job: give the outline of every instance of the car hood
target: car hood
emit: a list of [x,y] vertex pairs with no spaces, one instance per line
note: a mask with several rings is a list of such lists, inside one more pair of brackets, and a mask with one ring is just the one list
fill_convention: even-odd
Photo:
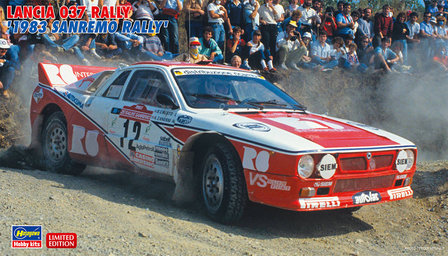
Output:
[[[229,112],[226,114],[213,114],[199,115],[203,118],[198,118],[198,124],[203,127],[212,126],[211,130],[215,130],[224,134],[231,138],[237,139],[283,151],[298,153],[313,151],[324,151],[347,150],[359,151],[364,150],[383,150],[387,148],[416,147],[413,143],[401,137],[383,130],[358,123],[326,116],[309,113],[287,112]],[[199,120],[203,120],[204,124]]]

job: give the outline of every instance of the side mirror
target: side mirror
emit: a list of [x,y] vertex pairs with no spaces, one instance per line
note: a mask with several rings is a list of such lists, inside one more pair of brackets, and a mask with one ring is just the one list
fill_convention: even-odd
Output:
[[171,95],[163,93],[161,93],[156,96],[156,98],[157,102],[162,105],[168,107],[172,109],[176,109],[179,108],[179,107],[175,101],[171,96]]

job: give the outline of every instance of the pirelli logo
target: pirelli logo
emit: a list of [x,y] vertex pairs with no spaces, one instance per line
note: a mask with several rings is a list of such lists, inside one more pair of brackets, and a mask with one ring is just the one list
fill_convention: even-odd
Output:
[[409,187],[397,188],[399,189],[388,190],[387,192],[390,198],[390,200],[404,199],[405,198],[412,197],[413,195],[413,190],[408,186]]

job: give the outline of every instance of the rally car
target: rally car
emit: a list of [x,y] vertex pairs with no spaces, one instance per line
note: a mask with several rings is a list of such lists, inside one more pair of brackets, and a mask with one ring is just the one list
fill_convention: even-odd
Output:
[[39,83],[33,92],[31,101],[32,147],[41,157],[42,168],[63,173],[80,174],[87,164],[128,170],[165,177],[175,182],[177,187],[186,188],[183,192],[196,191],[210,217],[224,223],[234,222],[240,219],[249,200],[258,203],[295,211],[308,211],[337,209],[354,210],[365,205],[410,198],[414,194],[410,186],[416,169],[417,148],[412,142],[388,132],[358,123],[308,112],[300,103],[256,73],[219,65],[199,65],[170,62],[144,62],[121,68],[94,67],[39,63]]

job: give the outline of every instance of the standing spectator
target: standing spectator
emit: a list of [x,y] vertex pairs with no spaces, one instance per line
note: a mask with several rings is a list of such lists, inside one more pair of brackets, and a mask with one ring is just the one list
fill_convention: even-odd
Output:
[[358,20],[358,24],[359,24],[356,37],[355,38],[359,46],[359,40],[364,36],[366,36],[370,43],[371,41],[372,43],[374,28],[374,24],[371,18],[372,18],[372,9],[368,8],[363,9],[364,16]]
[[15,74],[15,69],[11,61],[11,55],[7,54],[8,49],[10,49],[10,44],[4,39],[0,39],[0,88],[2,92],[1,92],[3,97],[7,98],[11,97],[10,96],[8,91],[9,87],[13,81]]
[[135,1],[133,5],[132,5],[136,21],[137,20],[152,20],[154,19],[154,15],[158,15],[159,11],[155,3],[149,0],[137,0],[139,1]]
[[333,40],[333,37],[336,35],[337,31],[337,27],[336,20],[334,16],[334,8],[330,6],[326,8],[326,10],[325,15],[322,22],[323,24],[323,30],[326,31],[327,35],[327,42]]
[[427,13],[428,12],[432,14],[432,16],[434,16],[439,12],[438,7],[437,0],[432,0],[430,4],[427,9]]
[[305,0],[303,5],[299,7],[300,12],[301,10],[302,16],[300,20],[302,33],[307,32],[309,32],[313,34],[313,26],[321,23],[321,22],[320,18],[316,11],[312,8],[312,0]]
[[279,33],[277,37],[277,55],[279,60],[279,64],[281,68],[286,70],[289,67],[295,70],[301,70],[296,66],[301,62],[302,57],[306,52],[306,48],[302,42],[299,33],[295,31],[297,25],[295,21],[291,21],[288,25],[286,30]]
[[282,31],[286,31],[286,28],[290,21],[295,21],[298,27],[296,29],[297,32],[300,32],[300,28],[301,24],[300,23],[300,19],[302,14],[301,14],[300,10],[297,10],[293,12],[291,17],[285,19],[282,23]]
[[225,36],[224,21],[228,24],[229,28],[229,32],[232,34],[233,33],[230,22],[227,15],[227,11],[221,4],[221,0],[212,0],[208,5],[207,9],[208,15],[208,21],[213,30],[214,38],[218,45],[221,50],[224,50]]
[[391,37],[393,29],[393,18],[389,15],[390,11],[390,6],[386,4],[382,8],[382,13],[375,16],[374,31],[375,34],[373,42],[374,47],[378,47],[381,43],[381,39],[385,37]]
[[343,12],[343,10],[345,2],[343,1],[338,1],[337,4],[337,9],[334,14],[336,16],[341,13]]
[[336,17],[337,27],[338,25],[338,30],[337,34],[342,37],[345,38],[349,37],[353,38],[354,36],[354,30],[353,30],[355,26],[353,19],[350,14],[351,10],[351,6],[349,3],[345,3],[343,8],[343,12],[338,14]]
[[168,27],[166,28],[162,26],[160,33],[161,40],[164,48],[174,54],[179,54],[179,47],[178,22],[178,18],[179,14],[182,10],[183,6],[183,0],[162,0],[160,5],[160,9],[162,9],[162,13],[160,18],[164,20],[168,20]]
[[326,43],[327,37],[327,35],[325,31],[321,31],[318,38],[318,41],[314,42],[312,46],[311,47],[311,54],[312,62],[313,62],[323,67],[322,70],[331,69],[337,66],[338,65],[338,61],[333,59],[331,56],[331,52],[332,52],[330,45]]
[[381,41],[381,46],[377,47],[375,50],[375,68],[378,69],[383,69],[388,72],[389,72],[393,71],[391,69],[394,63],[398,62],[399,61],[399,57],[389,48],[391,44],[391,38],[389,37],[383,37]]
[[285,11],[283,7],[280,3],[280,0],[273,0],[273,4],[277,14],[275,15],[276,17],[277,24],[278,26],[282,24],[279,24],[284,21],[284,17]]
[[253,39],[252,38],[253,31],[258,30],[258,26],[260,25],[259,16],[258,12],[260,5],[257,0],[245,0],[243,4],[244,8],[244,15],[245,23],[244,34],[244,38],[246,42],[247,42]]
[[194,37],[200,37],[202,33],[204,15],[205,15],[203,4],[206,0],[186,0],[184,4],[184,11],[186,15],[185,22],[185,27],[187,34],[187,38]]
[[430,21],[432,17],[431,13],[425,11],[424,16],[424,20],[420,25],[420,33],[421,43],[422,49],[426,50],[426,53],[427,57],[431,57],[431,48],[434,47],[434,41],[437,37],[435,33],[434,27],[431,25]]
[[[92,18],[92,6],[100,6],[100,0],[79,0],[80,5],[82,6],[86,6],[86,10],[85,13],[89,19],[90,20],[95,20],[93,19]],[[103,1],[101,0],[101,7]]]
[[299,0],[289,0],[289,4],[287,8],[286,6],[285,15],[285,19],[292,16],[292,13],[297,10],[299,9],[297,8],[301,7],[299,5]]
[[411,51],[414,47],[415,49],[414,45],[418,45],[420,42],[419,37],[420,29],[420,25],[421,24],[417,23],[418,18],[418,14],[416,12],[412,12],[409,16],[410,20],[406,22],[407,25],[409,29],[408,42],[408,47]]
[[392,38],[394,42],[401,42],[403,49],[402,48],[403,60],[404,64],[407,65],[408,49],[407,44],[407,40],[409,37],[409,29],[406,23],[405,24],[406,15],[404,12],[400,12],[402,13],[399,13],[395,22],[393,26]]
[[215,63],[220,63],[223,61],[223,57],[222,52],[216,41],[212,38],[213,34],[213,29],[208,26],[204,28],[203,37],[199,39],[200,45],[199,49],[199,53],[206,56],[207,58]]
[[258,30],[254,32],[252,41],[248,42],[249,52],[248,62],[250,67],[260,70],[267,71],[275,72],[276,70],[273,66],[273,58],[268,49],[266,49],[261,41],[261,36],[262,36],[261,32]]
[[241,1],[239,0],[228,0],[225,5],[230,23],[232,27],[232,29],[236,26],[243,28],[245,27],[244,12],[244,7]]
[[227,40],[226,57],[226,62],[229,63],[233,56],[236,55],[244,57],[243,54],[243,49],[246,45],[246,42],[242,39],[241,38],[242,30],[240,27],[236,26],[233,30],[233,37]]
[[357,37],[356,36],[359,25],[358,20],[359,22],[360,14],[357,10],[356,10],[351,13],[351,14],[354,24],[353,33],[354,31],[353,38]]
[[312,7],[316,12],[317,14],[320,18],[322,21],[323,15],[323,5],[322,0],[313,0],[313,7]]
[[446,21],[445,17],[441,16],[438,16],[437,19],[437,25],[435,26],[435,30],[438,38],[436,42],[436,47],[438,47],[441,45],[447,45],[448,39],[447,26],[446,28],[445,21]]
[[262,37],[263,44],[269,52],[275,52],[276,46],[276,39],[278,34],[277,25],[277,20],[276,18],[278,14],[272,3],[272,0],[265,0],[265,4],[261,6],[259,10],[260,18],[260,29]]

